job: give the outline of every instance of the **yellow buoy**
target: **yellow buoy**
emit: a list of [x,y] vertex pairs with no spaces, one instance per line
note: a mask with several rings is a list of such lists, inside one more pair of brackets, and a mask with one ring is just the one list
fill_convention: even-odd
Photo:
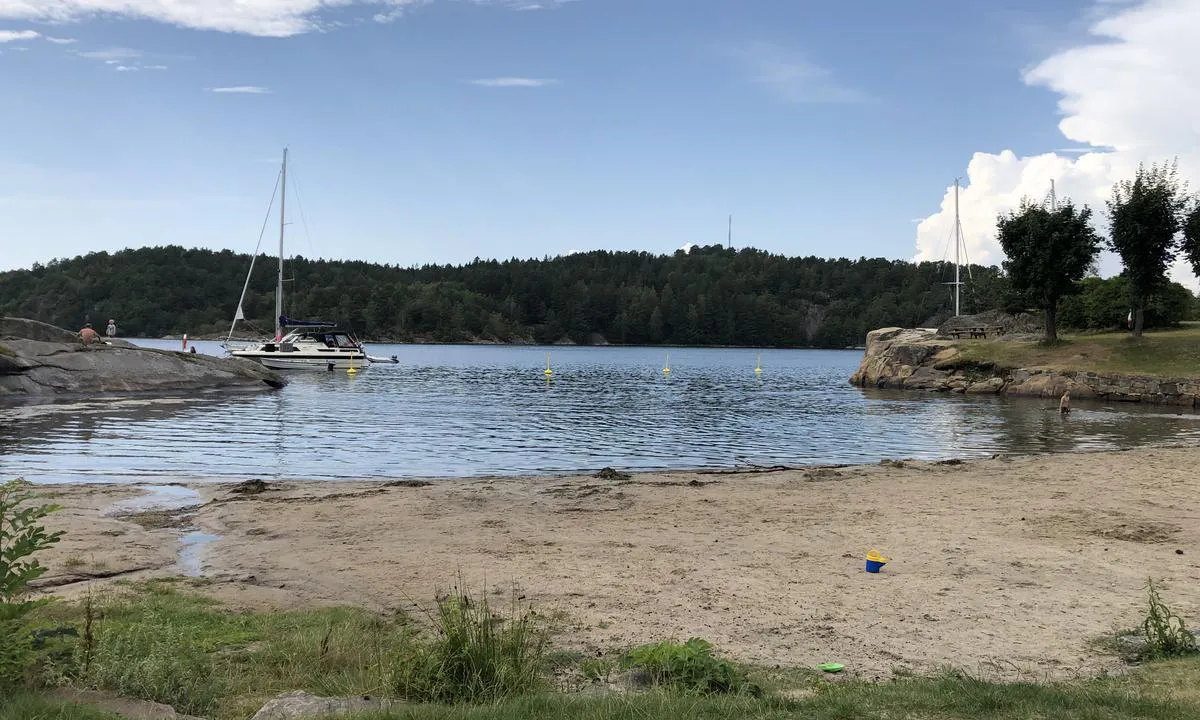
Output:
[[665,363],[662,371],[665,376],[669,376],[671,372],[669,361],[669,351],[666,355]]
[[762,374],[761,363],[761,353],[757,355],[756,366],[754,372],[757,376]]
[[544,375],[548,378],[552,376],[553,372],[551,368],[551,363],[550,354],[549,351],[546,355],[546,368],[544,371]]

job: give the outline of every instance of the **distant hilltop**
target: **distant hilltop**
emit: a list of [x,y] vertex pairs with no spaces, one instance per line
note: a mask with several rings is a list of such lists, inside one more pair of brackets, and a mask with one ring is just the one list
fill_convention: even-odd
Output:
[[[648,253],[594,251],[553,258],[499,261],[480,260],[464,265],[405,268],[355,261],[288,259],[285,271],[289,315],[329,317],[366,339],[395,341],[654,344],[845,348],[863,345],[867,330],[886,325],[909,326],[939,322],[953,308],[944,283],[954,271],[939,263],[914,263],[883,259],[835,260],[777,255],[750,248],[733,250],[715,244],[663,256]],[[88,255],[0,274],[0,312],[69,327],[115,319],[123,337],[221,336],[229,330],[250,262],[249,255],[169,246]],[[242,309],[250,323],[269,330],[273,325],[276,259],[260,256]],[[965,305],[986,310],[999,304],[1006,286],[997,269],[975,266],[973,283],[963,292]]]

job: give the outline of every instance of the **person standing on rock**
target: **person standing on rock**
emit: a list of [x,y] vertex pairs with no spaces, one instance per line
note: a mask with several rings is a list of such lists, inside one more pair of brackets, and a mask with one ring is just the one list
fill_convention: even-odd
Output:
[[86,323],[83,329],[78,332],[84,345],[90,345],[100,342],[100,336],[92,327],[91,323]]
[[1059,406],[1060,414],[1064,415],[1070,413],[1070,395],[1069,390],[1066,390],[1061,397]]

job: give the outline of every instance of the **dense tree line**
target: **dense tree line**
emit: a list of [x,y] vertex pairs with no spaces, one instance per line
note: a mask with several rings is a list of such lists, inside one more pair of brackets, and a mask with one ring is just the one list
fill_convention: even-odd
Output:
[[[1123,330],[1128,328],[1131,291],[1129,279],[1121,275],[1112,278],[1086,277],[1079,282],[1077,291],[1061,300],[1058,309],[1058,322],[1063,326],[1078,330]],[[1175,325],[1183,320],[1200,319],[1200,301],[1185,286],[1171,282],[1161,287],[1148,301],[1144,309],[1144,324],[1146,328],[1160,328]]]
[[[478,339],[548,343],[568,339],[577,343],[670,344],[843,347],[863,344],[867,331],[879,327],[937,324],[953,311],[948,282],[954,271],[941,263],[914,263],[882,259],[826,259],[777,255],[758,250],[708,246],[661,256],[642,252],[591,252],[538,260],[480,260],[461,266],[434,265],[406,268],[355,261],[288,259],[285,271],[285,313],[292,317],[331,319],[369,339],[463,341]],[[223,334],[229,327],[250,261],[247,255],[170,246],[91,254],[0,274],[0,314],[29,317],[69,328],[116,319],[122,335],[155,337],[171,334]],[[269,331],[273,326],[276,259],[258,257],[243,307],[250,326]],[[1007,282],[996,268],[973,266],[964,294],[963,313],[1012,305]]]

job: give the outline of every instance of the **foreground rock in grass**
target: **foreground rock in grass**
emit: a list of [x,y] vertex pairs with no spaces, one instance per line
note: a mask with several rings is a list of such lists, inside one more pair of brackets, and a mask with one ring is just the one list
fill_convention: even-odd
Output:
[[859,368],[850,378],[850,383],[862,387],[926,390],[946,392],[1056,398],[1069,390],[1075,399],[1093,398],[1192,407],[1200,406],[1200,378],[1160,378],[1112,373],[1052,370],[1039,368],[1006,368],[962,360],[957,342],[942,336],[936,329],[883,328],[869,332],[865,352]]
[[251,720],[298,720],[304,718],[331,718],[365,712],[387,710],[401,705],[398,701],[366,697],[336,698],[327,698],[315,696],[303,691],[298,691],[279,696],[269,701],[253,716]]
[[0,322],[0,396],[115,393],[145,393],[227,389],[252,389],[281,388],[286,382],[278,374],[250,361],[211,357],[207,355],[141,348],[117,339],[108,344],[83,345],[73,333],[44,323],[16,318],[3,318]]
[[102,692],[69,688],[61,688],[50,694],[52,698],[75,705],[95,708],[129,720],[202,720],[189,715],[180,714],[168,705],[138,699],[121,697]]

